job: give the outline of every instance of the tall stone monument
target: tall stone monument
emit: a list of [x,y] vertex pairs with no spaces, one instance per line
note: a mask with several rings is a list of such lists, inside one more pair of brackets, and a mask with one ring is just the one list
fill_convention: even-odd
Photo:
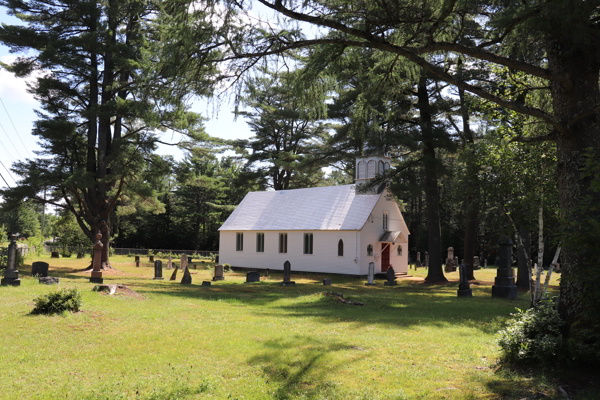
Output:
[[135,258],[135,263],[136,267],[139,267],[140,265],[140,256],[136,255]]
[[180,258],[180,269],[183,271],[185,271],[185,269],[188,265],[188,256],[187,258],[186,254],[182,254]]
[[368,277],[368,282],[364,285],[367,286],[376,286],[376,284],[374,281],[374,276],[375,264],[374,262],[370,262],[368,268],[368,274],[367,279]]
[[93,247],[93,254],[92,265],[93,269],[91,273],[90,281],[91,283],[102,284],[103,282],[103,274],[101,268],[101,261],[103,245],[101,241],[102,235],[99,230],[96,235],[97,240]]
[[515,299],[517,294],[516,287],[514,283],[513,270],[511,267],[512,255],[512,242],[509,237],[506,236],[500,240],[499,266],[497,270],[497,275],[495,279],[495,284],[492,288],[492,297]]
[[429,264],[429,255],[427,251],[426,251],[424,255],[424,264],[423,264],[425,268],[428,268]]
[[4,272],[4,277],[0,283],[3,286],[20,286],[19,272],[16,265],[17,256],[17,244],[16,242],[19,235],[18,233],[11,235],[11,242],[8,248],[8,263],[7,267]]
[[288,260],[284,263],[283,270],[283,282],[280,284],[283,286],[288,286],[295,285],[295,281],[291,281],[291,264]]
[[466,266],[462,263],[459,267],[460,281],[459,285],[459,289],[457,291],[457,296],[460,297],[472,297],[472,290],[471,290],[469,285]]
[[453,247],[449,247],[447,251],[447,257],[445,261],[445,272],[452,272],[456,271],[456,266],[454,258],[454,251]]
[[167,265],[167,270],[171,270],[172,268],[172,257],[169,253]]
[[155,275],[153,279],[156,280],[163,280],[162,271],[162,261],[160,260],[156,260],[154,263],[154,269]]
[[214,276],[212,280],[215,281],[219,281],[224,280],[224,269],[223,265],[219,264],[217,264],[216,266],[215,264]]

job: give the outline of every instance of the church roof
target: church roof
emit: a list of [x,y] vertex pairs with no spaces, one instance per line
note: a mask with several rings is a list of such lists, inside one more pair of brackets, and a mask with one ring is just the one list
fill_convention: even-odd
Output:
[[219,230],[361,230],[366,221],[382,194],[363,194],[355,195],[355,185],[342,185],[338,186],[319,187],[278,191],[249,192],[225,222]]

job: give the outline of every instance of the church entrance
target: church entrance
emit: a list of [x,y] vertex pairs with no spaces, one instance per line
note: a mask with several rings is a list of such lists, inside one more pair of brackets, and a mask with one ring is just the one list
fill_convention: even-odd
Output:
[[382,248],[381,255],[381,272],[385,272],[388,270],[390,263],[390,244],[388,243],[381,243]]

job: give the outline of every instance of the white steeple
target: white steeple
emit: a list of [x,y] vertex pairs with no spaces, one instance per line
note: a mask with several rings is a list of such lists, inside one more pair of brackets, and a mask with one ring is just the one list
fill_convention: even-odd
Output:
[[356,158],[356,171],[355,182],[357,189],[357,194],[360,193],[370,194],[376,191],[375,187],[365,192],[360,190],[359,186],[369,183],[373,178],[379,174],[381,174],[390,169],[390,163],[391,159],[389,157],[377,155],[371,156],[364,156]]

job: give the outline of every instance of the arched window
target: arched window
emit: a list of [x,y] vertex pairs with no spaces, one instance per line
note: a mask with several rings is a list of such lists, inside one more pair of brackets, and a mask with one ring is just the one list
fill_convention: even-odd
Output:
[[367,247],[367,254],[368,256],[372,256],[373,254],[373,247],[370,243]]
[[390,169],[390,165],[387,161],[385,164],[385,170],[389,170]]
[[366,166],[364,161],[359,161],[357,167],[357,174],[356,178],[359,179],[364,179],[366,176],[366,170],[365,172]]
[[402,246],[400,245],[398,245],[397,250],[397,254],[398,256],[402,256]]
[[338,256],[343,256],[344,251],[344,247],[343,240],[340,238],[338,242]]
[[378,172],[379,174],[383,174],[384,172],[384,163],[383,161],[379,161],[379,168]]
[[367,166],[367,174],[366,178],[369,179],[373,178],[376,174],[376,162],[373,160],[369,160]]

